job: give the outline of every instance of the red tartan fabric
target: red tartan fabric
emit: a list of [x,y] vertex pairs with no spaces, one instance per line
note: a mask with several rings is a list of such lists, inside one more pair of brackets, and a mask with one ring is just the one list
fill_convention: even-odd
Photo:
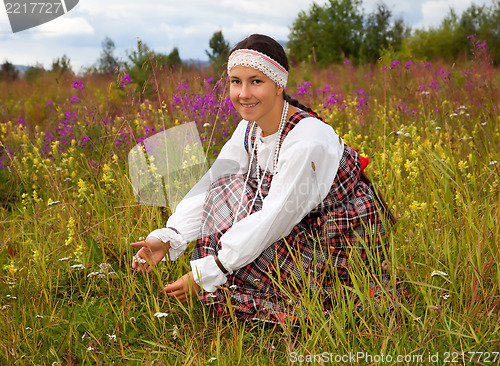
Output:
[[[324,311],[329,312],[328,297],[345,295],[335,295],[335,282],[337,277],[342,286],[353,286],[349,272],[354,261],[353,253],[364,263],[369,271],[379,273],[381,282],[388,285],[389,277],[373,265],[374,259],[380,264],[383,259],[385,231],[374,194],[368,186],[359,180],[360,170],[360,154],[346,145],[338,170],[330,191],[322,203],[292,229],[286,237],[272,244],[253,262],[229,275],[227,285],[213,293],[200,292],[199,299],[219,314],[227,314],[229,302],[236,316],[241,319],[261,319],[278,323],[284,317],[293,317],[297,315],[295,296],[302,292],[304,288],[313,288],[324,296],[325,302]],[[262,200],[258,194],[251,212],[247,212],[257,193],[257,181],[253,177],[245,187],[245,175],[226,175],[213,183],[208,192],[205,201],[200,235],[192,255],[193,260],[208,256],[216,256],[220,248],[220,238],[231,226],[242,195],[243,199],[238,220],[262,208]],[[294,113],[284,128],[279,148],[288,133],[301,119],[311,116],[304,112]],[[272,181],[272,173],[265,171],[262,186],[262,197],[266,198]],[[383,289],[377,288],[371,283],[370,288],[378,302]],[[397,289],[395,297],[403,297],[407,294]],[[254,159],[251,176],[255,177],[256,164]],[[254,147],[255,133],[250,138]],[[356,310],[362,310],[362,305],[358,304]],[[281,284],[281,289],[277,288],[276,283]]]

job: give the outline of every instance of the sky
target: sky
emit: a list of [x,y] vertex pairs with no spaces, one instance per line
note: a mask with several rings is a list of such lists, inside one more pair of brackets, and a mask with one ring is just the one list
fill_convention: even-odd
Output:
[[[221,30],[225,39],[232,45],[253,33],[264,33],[280,41],[286,41],[294,21],[302,10],[307,12],[314,2],[322,6],[329,0],[149,0],[145,1],[117,0],[80,0],[77,5],[63,16],[37,27],[13,33],[9,21],[6,8],[0,4],[0,63],[8,61],[14,64],[27,66],[39,64],[50,70],[53,61],[65,55],[70,59],[73,70],[78,72],[97,63],[101,53],[103,40],[108,36],[115,44],[115,58],[126,62],[127,54],[135,49],[138,41],[142,41],[157,53],[169,53],[177,46],[182,59],[207,60],[206,52],[209,48],[209,40],[215,32]],[[492,0],[384,0],[385,4],[392,10],[393,16],[403,18],[406,24],[421,29],[439,25],[452,7],[459,14],[473,3],[491,5]],[[365,15],[374,11],[378,0],[363,0],[362,5]]]

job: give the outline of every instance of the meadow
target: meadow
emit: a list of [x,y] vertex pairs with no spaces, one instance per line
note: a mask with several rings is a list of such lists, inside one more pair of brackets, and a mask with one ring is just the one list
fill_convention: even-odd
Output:
[[196,122],[208,160],[214,158],[240,119],[229,101],[227,80],[194,69],[158,70],[151,81],[153,93],[146,98],[138,98],[140,86],[125,73],[107,76],[44,73],[32,80],[0,81],[0,365],[169,365],[408,364],[497,364],[500,359],[500,253],[500,71],[489,63],[485,47],[477,47],[473,58],[452,64],[383,58],[377,65],[355,66],[348,61],[321,71],[310,65],[296,65],[291,74],[287,91],[317,112],[350,144],[371,160],[366,172],[380,189],[399,222],[390,229],[389,270],[411,296],[411,304],[396,303],[387,294],[376,307],[362,280],[367,278],[361,266],[352,269],[355,286],[346,291],[359,297],[366,305],[362,312],[354,313],[349,298],[334,304],[333,316],[325,318],[315,294],[306,291],[299,300],[309,314],[297,323],[270,324],[215,317],[196,300],[184,305],[165,297],[160,289],[189,270],[189,251],[176,262],[162,262],[154,273],[146,277],[130,270],[134,250],[128,245],[165,224],[169,209],[136,204],[128,173],[127,154],[133,146],[160,131],[190,121]]

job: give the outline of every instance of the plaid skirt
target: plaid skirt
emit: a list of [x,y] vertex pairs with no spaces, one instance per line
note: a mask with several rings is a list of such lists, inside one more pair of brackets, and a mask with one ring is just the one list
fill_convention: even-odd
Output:
[[[334,302],[348,295],[346,288],[352,287],[352,279],[349,275],[350,267],[359,263],[369,268],[367,272],[373,280],[376,276],[378,281],[368,280],[370,291],[377,303],[389,285],[390,277],[379,267],[384,257],[380,250],[376,259],[373,254],[367,255],[370,250],[370,239],[378,248],[383,240],[384,231],[377,232],[377,225],[382,228],[381,222],[370,223],[363,229],[359,217],[359,210],[355,205],[366,204],[363,200],[368,194],[374,200],[373,195],[367,186],[360,186],[355,195],[341,205],[314,210],[292,229],[288,235],[272,244],[253,262],[227,275],[228,281],[213,293],[203,291],[198,295],[201,301],[219,315],[231,313],[238,319],[261,320],[277,322],[306,315],[307,310],[302,307],[300,299],[306,294],[321,298],[324,313],[328,314]],[[220,238],[233,224],[236,212],[239,208],[237,221],[262,208],[261,194],[257,194],[257,180],[251,179],[245,184],[245,175],[236,174],[223,176],[211,185],[206,197],[202,217],[201,233],[196,243],[192,256],[193,260],[208,256],[216,256],[221,247]],[[350,223],[356,222],[358,227],[349,226],[348,231],[344,226],[341,231],[334,219],[341,216]],[[265,174],[262,186],[262,197],[266,196],[269,190],[272,178],[271,174]],[[362,301],[355,300],[354,312],[363,309]],[[396,289],[396,297],[407,297],[406,292]],[[358,218],[349,218],[350,213]],[[383,286],[375,285],[376,281]]]

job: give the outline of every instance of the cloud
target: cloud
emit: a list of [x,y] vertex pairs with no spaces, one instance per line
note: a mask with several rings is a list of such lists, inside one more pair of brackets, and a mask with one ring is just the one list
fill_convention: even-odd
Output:
[[421,5],[421,9],[423,17],[421,21],[417,26],[424,27],[435,27],[440,25],[445,16],[449,14],[451,8],[453,9],[458,16],[472,4],[470,0],[434,0],[432,1],[424,1]]
[[33,28],[34,39],[55,38],[78,35],[91,35],[95,34],[95,30],[84,17],[72,17],[65,15],[47,23],[40,25],[39,27]]

